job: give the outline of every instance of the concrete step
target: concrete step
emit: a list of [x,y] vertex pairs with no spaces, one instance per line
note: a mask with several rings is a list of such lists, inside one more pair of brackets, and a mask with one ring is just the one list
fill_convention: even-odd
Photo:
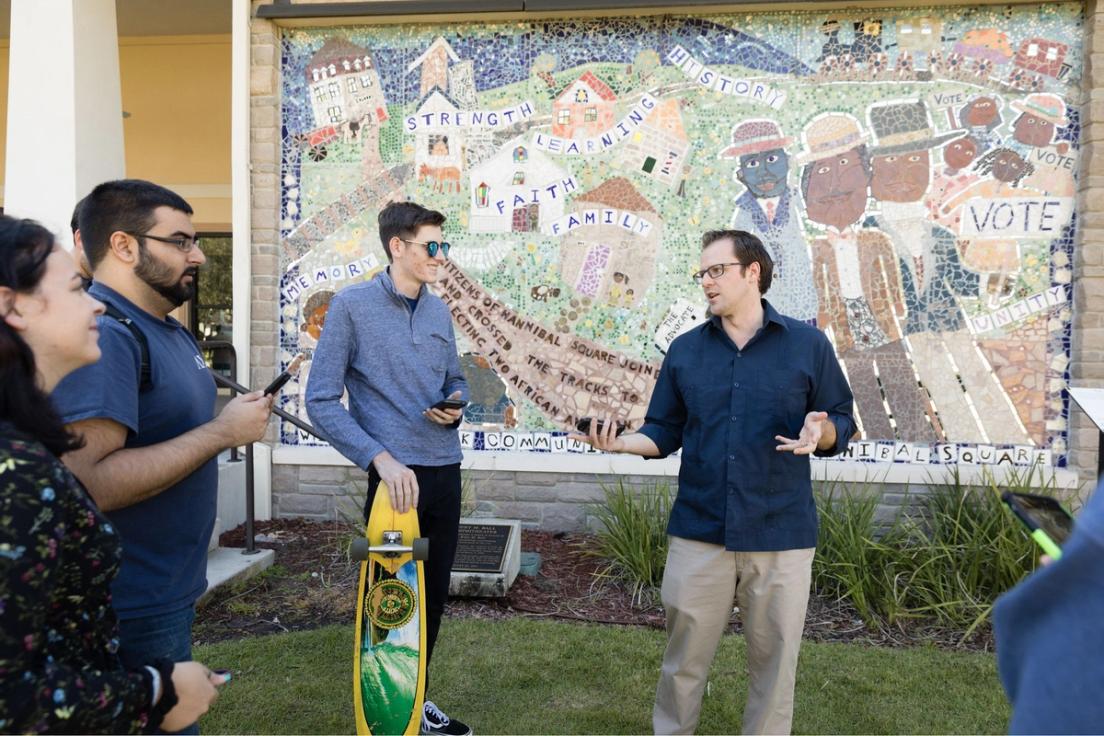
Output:
[[219,587],[229,585],[236,581],[248,579],[272,565],[275,557],[275,551],[267,549],[258,549],[256,554],[245,555],[242,548],[219,547],[209,552],[207,564],[208,588],[199,600],[200,605]]

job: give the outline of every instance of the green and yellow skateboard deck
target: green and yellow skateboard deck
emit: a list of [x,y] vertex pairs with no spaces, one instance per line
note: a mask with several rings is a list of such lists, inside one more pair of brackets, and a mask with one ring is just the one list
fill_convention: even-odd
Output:
[[391,503],[388,487],[382,481],[377,488],[366,529],[366,537],[354,539],[350,552],[352,558],[361,560],[356,615],[353,691],[357,734],[419,734],[424,699],[426,634],[423,560],[428,557],[428,540],[421,538],[416,510],[397,513]]

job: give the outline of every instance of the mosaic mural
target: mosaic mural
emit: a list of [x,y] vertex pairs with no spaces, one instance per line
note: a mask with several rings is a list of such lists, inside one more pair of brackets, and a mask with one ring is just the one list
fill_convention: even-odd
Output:
[[[1071,297],[1078,155],[1082,17],[1079,4],[949,8],[353,27],[285,31],[282,43],[281,354],[284,361],[316,344],[334,291],[373,276],[385,263],[374,220],[383,202],[406,197],[445,212],[453,258],[436,290],[451,308],[472,395],[461,438],[468,449],[585,452],[563,435],[577,417],[610,411],[631,425],[642,421],[664,351],[676,335],[702,321],[706,302],[690,276],[698,267],[700,232],[730,226],[755,233],[770,247],[777,278],[767,297],[781,312],[816,324],[830,336],[855,392],[862,437],[848,454],[861,460],[924,463],[1065,463]],[[285,408],[303,415],[302,381],[282,398]],[[312,443],[284,425],[283,443]]]

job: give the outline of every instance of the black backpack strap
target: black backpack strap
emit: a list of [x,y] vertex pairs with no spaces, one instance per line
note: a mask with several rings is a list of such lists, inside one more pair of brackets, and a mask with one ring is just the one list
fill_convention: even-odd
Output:
[[118,322],[127,328],[138,343],[140,350],[141,365],[140,372],[140,384],[139,389],[140,393],[150,390],[153,386],[148,342],[146,336],[133,320],[125,315],[116,307],[108,301],[101,299],[105,306],[105,314]]

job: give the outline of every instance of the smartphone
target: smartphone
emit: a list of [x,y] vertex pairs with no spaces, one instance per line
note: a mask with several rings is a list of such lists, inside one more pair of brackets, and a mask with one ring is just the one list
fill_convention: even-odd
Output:
[[284,371],[273,380],[264,390],[264,395],[268,396],[276,393],[290,380],[291,376],[290,372]]
[[1061,556],[1061,547],[1072,533],[1074,520],[1072,515],[1053,497],[1011,492],[1003,492],[1002,499],[1014,514],[1027,528],[1030,535],[1046,554],[1057,561]]
[[432,408],[437,409],[463,409],[468,404],[467,400],[446,398],[434,404]]
[[[577,420],[575,427],[582,434],[589,434],[590,432],[592,419],[588,417]],[[618,436],[627,430],[627,425],[621,422],[616,422],[615,436]],[[602,420],[597,420],[597,432],[601,434],[604,430],[605,424]]]
[[291,362],[286,369],[282,372],[264,389],[263,394],[266,396],[277,393],[297,372],[301,363],[305,357],[304,353],[299,353]]

